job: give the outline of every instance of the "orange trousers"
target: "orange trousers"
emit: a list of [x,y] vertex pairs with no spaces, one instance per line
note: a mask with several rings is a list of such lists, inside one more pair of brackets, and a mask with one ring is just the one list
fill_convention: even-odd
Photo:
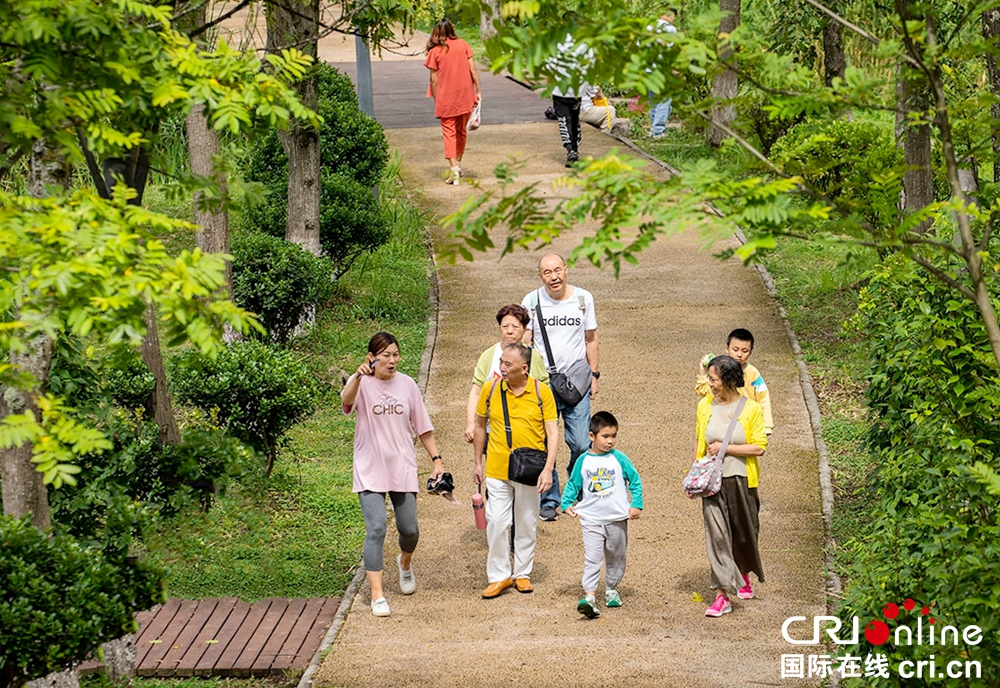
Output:
[[440,120],[444,143],[444,151],[446,159],[454,159],[462,156],[465,150],[467,135],[467,125],[471,112],[452,117],[442,117]]

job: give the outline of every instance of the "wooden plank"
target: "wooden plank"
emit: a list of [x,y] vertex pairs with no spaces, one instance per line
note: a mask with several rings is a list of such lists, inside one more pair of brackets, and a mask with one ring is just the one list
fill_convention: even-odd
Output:
[[160,636],[169,625],[181,605],[181,600],[174,598],[167,600],[150,621],[141,630],[136,642],[137,655],[135,662],[136,671],[140,667],[151,649],[156,646],[151,641],[158,640]]
[[324,598],[313,598],[308,600],[302,612],[299,616],[285,641],[271,664],[272,671],[279,672],[293,667],[303,667],[308,665],[309,657],[303,658],[299,654],[318,615],[322,610],[325,601]]
[[317,616],[299,651],[300,656],[305,657],[305,667],[322,642],[335,616],[340,604],[340,598],[326,598],[323,607]]
[[285,599],[271,599],[266,613],[247,640],[244,648],[232,666],[231,675],[235,676],[246,677],[250,675],[250,670],[284,612],[289,601]]
[[76,666],[75,671],[76,675],[81,677],[100,672],[104,670],[106,666],[103,661],[95,660],[87,660]]
[[175,667],[175,676],[193,676],[201,658],[209,648],[222,643],[222,639],[217,636],[239,601],[237,597],[219,598],[211,615],[206,621],[198,635],[190,644],[187,650]]
[[266,676],[270,674],[272,664],[277,657],[281,649],[306,606],[307,599],[302,598],[289,599],[285,610],[275,624],[270,636],[249,670],[252,676]]
[[215,609],[219,601],[218,598],[207,598],[196,602],[196,607],[190,618],[180,630],[176,638],[163,657],[156,676],[174,676],[177,665],[188,651]]
[[[228,673],[228,663],[223,665],[220,661],[228,649],[231,643],[244,623],[252,607],[250,603],[238,601],[221,627],[215,635],[219,642],[208,647],[198,661],[194,669],[194,676],[225,675],[215,671],[217,663],[221,667],[225,666]],[[238,651],[233,658],[238,656]]]
[[146,610],[135,613],[135,617],[137,624],[137,634],[141,634],[142,632],[156,616],[158,610]]
[[138,676],[155,676],[160,675],[162,661],[197,608],[197,601],[189,600],[183,600],[170,623],[159,636],[158,643],[151,643],[152,647],[146,655],[142,663],[136,666]]
[[233,668],[269,608],[272,601],[268,599],[256,603],[251,606],[245,618],[233,635],[226,649],[216,662],[211,675],[225,676],[234,675]]

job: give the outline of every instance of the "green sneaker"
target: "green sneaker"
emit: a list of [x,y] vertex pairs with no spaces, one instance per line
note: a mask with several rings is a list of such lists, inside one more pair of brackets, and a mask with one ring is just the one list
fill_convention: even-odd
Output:
[[612,608],[622,607],[621,597],[616,589],[610,588],[605,591],[605,603],[607,607]]
[[587,596],[579,601],[577,607],[577,611],[589,619],[593,619],[599,616],[600,614],[596,604],[596,599],[591,596]]

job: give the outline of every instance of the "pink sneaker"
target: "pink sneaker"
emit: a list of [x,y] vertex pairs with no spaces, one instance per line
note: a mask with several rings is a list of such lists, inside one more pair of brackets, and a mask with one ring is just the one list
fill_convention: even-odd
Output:
[[719,617],[732,611],[731,601],[724,595],[720,593],[713,604],[706,610],[705,615],[709,617]]
[[737,596],[741,599],[747,600],[748,599],[752,599],[754,597],[754,593],[750,583],[749,575],[742,575],[744,582],[745,580],[746,585],[741,588],[737,591]]

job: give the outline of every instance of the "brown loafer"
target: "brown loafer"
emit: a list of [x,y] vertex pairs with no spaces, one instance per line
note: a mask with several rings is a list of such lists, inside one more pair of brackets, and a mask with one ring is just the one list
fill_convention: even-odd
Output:
[[482,597],[488,599],[497,597],[505,590],[513,585],[513,580],[509,578],[502,581],[491,583],[481,593]]
[[514,585],[517,591],[521,593],[531,593],[534,589],[529,578],[524,577],[514,579]]

